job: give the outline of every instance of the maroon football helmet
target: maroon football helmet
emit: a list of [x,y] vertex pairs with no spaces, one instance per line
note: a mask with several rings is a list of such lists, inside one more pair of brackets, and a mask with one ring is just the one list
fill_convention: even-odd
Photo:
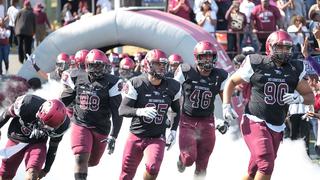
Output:
[[183,63],[183,60],[181,56],[177,54],[173,54],[171,55],[170,55],[168,59],[169,63],[169,71],[174,73],[178,66]]
[[213,44],[208,41],[201,41],[196,44],[196,45],[193,52],[195,60],[196,63],[199,68],[203,68],[206,70],[211,70],[214,66],[217,60],[217,54],[216,50],[213,45]]
[[83,69],[85,69],[85,61],[86,57],[89,52],[88,50],[84,49],[77,51],[75,55],[75,62],[77,67]]
[[166,54],[162,51],[158,49],[154,49],[147,52],[144,63],[144,66],[145,72],[151,74],[151,75],[156,77],[156,78],[160,79],[164,78],[164,76],[166,72],[166,67],[168,63],[168,60]]
[[92,49],[87,55],[85,60],[85,64],[86,70],[91,78],[95,79],[99,79],[103,77],[108,71],[111,64],[105,53],[97,49]]
[[65,106],[61,101],[57,99],[52,99],[54,100],[49,100],[43,103],[39,109],[36,115],[36,116],[44,127],[45,128],[53,130],[58,128],[61,124],[62,125],[65,120],[67,115]]
[[271,33],[268,37],[266,43],[266,54],[270,56],[273,61],[281,64],[286,63],[290,60],[292,56],[292,52],[293,42],[291,36],[286,32],[282,30],[281,30]]
[[123,58],[120,62],[120,66],[119,73],[122,78],[127,79],[131,78],[133,76],[133,72],[135,67],[135,64],[133,60],[129,57],[127,57]]
[[68,69],[70,64],[70,59],[68,54],[64,53],[60,53],[57,57],[56,64],[56,68],[60,71],[62,72],[63,71]]

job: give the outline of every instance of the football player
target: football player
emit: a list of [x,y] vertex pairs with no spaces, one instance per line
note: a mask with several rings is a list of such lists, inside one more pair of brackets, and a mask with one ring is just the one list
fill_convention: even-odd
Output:
[[68,69],[70,65],[70,59],[68,54],[64,53],[60,53],[57,57],[56,61],[55,70],[49,73],[47,73],[40,69],[37,65],[35,61],[35,58],[29,55],[27,61],[30,61],[37,73],[40,77],[47,80],[51,80],[60,81],[63,70],[64,71]]
[[[8,140],[5,148],[20,147],[19,150],[12,155],[7,157],[2,160],[2,164],[0,170],[0,179],[13,179],[20,164],[25,157],[26,173],[25,179],[40,179],[48,173],[54,161],[58,147],[64,133],[69,128],[70,120],[66,114],[66,110],[64,105],[61,101],[56,99],[50,100],[46,100],[38,96],[32,95],[19,96],[14,103],[6,109],[0,117],[0,127],[3,127],[11,118],[11,120],[8,130]],[[49,137],[49,148],[47,152],[46,142]],[[26,143],[23,145],[19,147],[19,143]],[[45,162],[43,170],[42,167]]]
[[182,86],[183,102],[179,128],[179,141],[180,153],[177,164],[179,172],[183,172],[187,166],[191,166],[194,162],[196,166],[194,174],[197,177],[206,175],[206,170],[210,156],[213,150],[215,143],[215,135],[214,106],[214,101],[217,94],[219,94],[222,100],[222,93],[225,82],[228,76],[227,72],[219,68],[215,68],[215,64],[217,60],[217,52],[213,45],[207,41],[201,41],[196,44],[193,52],[195,60],[195,65],[181,64],[178,68],[175,73],[174,79],[180,82]]
[[129,57],[124,57],[126,58],[123,58],[120,62],[119,68],[120,66],[119,72],[120,78],[121,78],[125,81],[129,80],[131,78],[135,75],[134,72],[135,64],[133,60]]
[[173,54],[169,56],[168,60],[169,68],[167,73],[166,76],[167,77],[173,78],[174,76],[174,74],[179,65],[183,63],[183,60],[181,56],[177,54]]
[[[122,80],[115,76],[110,74],[106,70],[111,64],[105,53],[97,49],[92,49],[87,55],[85,61],[85,69],[86,73],[82,73],[78,75],[74,83],[75,87],[73,88],[67,86],[62,93],[61,99],[65,104],[67,106],[75,100],[74,113],[72,118],[71,135],[71,144],[75,159],[75,167],[74,172],[75,180],[85,180],[87,176],[88,167],[97,166],[105,150],[106,146],[109,154],[113,153],[115,146],[115,142],[122,124],[122,117],[120,117],[118,111],[121,101]],[[111,128],[111,124],[110,117],[112,120],[112,130]]]
[[[286,128],[284,122],[286,117],[289,105],[302,103],[308,105],[313,104],[314,100],[313,93],[307,81],[303,79],[305,75],[304,65],[302,61],[292,60],[292,52],[293,42],[289,34],[285,31],[279,30],[270,34],[266,42],[266,52],[267,56],[256,54],[248,55],[240,68],[227,82],[224,89],[223,100],[223,115],[226,120],[233,121],[236,116],[233,109],[230,104],[230,99],[236,85],[247,82],[252,85],[252,91],[250,99],[245,109],[240,126],[243,137],[251,153],[248,169],[248,174],[243,178],[249,180],[255,179],[262,180],[270,180],[274,168],[275,160],[280,143],[283,138],[283,130]],[[295,90],[300,93],[294,93]]]
[[[129,136],[124,149],[120,179],[122,180],[133,179],[137,169],[137,168],[145,154],[145,170],[143,179],[156,179],[163,159],[166,143],[169,150],[175,142],[176,130],[178,125],[180,108],[179,100],[180,96],[180,84],[176,81],[172,79],[167,79],[164,77],[168,60],[166,54],[162,51],[158,49],[153,49],[148,52],[145,59],[145,69],[146,73],[129,80],[123,88],[124,98],[119,110],[120,115],[127,117],[132,117]],[[177,114],[167,139],[165,138],[167,113],[169,106]]]
[[74,83],[76,79],[81,73],[85,73],[85,59],[89,51],[85,49],[84,49],[77,51],[74,57],[74,68],[70,68],[62,72],[61,81],[63,85],[70,86],[73,90],[74,86]]

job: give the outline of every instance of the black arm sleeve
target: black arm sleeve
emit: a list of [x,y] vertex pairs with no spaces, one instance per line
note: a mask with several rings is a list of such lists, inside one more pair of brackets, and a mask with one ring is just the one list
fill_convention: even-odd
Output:
[[172,127],[171,128],[171,130],[175,130],[176,132],[179,123],[180,117],[180,100],[178,99],[174,101],[173,101],[171,105],[171,107],[172,111],[176,113],[176,117],[175,115],[174,120]]
[[137,108],[134,108],[135,103],[136,101],[132,99],[124,97],[120,106],[119,112],[120,116],[129,117],[137,116],[136,115]]
[[65,106],[69,106],[74,100],[76,96],[76,91],[69,87],[65,87],[63,92],[62,93],[60,98],[61,100],[65,105]]
[[51,138],[50,139],[49,144],[49,148],[47,152],[46,160],[44,169],[43,170],[47,173],[49,172],[53,163],[55,159],[56,154],[58,147],[59,144],[62,139],[62,136],[59,137]]
[[112,130],[110,135],[113,137],[117,138],[119,132],[122,125],[123,117],[119,116],[119,107],[121,103],[122,98],[120,93],[120,95],[114,96],[115,97],[110,97],[110,106],[109,106],[111,110],[112,116]]

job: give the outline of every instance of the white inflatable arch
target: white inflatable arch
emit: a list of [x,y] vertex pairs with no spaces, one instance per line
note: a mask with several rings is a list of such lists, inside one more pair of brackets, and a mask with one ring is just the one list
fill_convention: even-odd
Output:
[[[148,49],[158,48],[163,50],[169,55],[173,53],[179,53],[187,63],[193,63],[193,48],[198,41],[205,40],[211,41],[217,48],[219,56],[219,63],[217,65],[230,72],[233,68],[227,55],[221,48],[213,37],[196,25],[179,17],[163,12],[155,10],[133,11],[127,11],[119,10],[86,18],[59,29],[51,34],[37,47],[33,53],[36,57],[36,61],[39,67],[48,73],[54,69],[56,56],[61,52],[65,52],[69,54],[73,54],[78,50],[120,45],[131,45],[141,47]],[[37,76],[33,68],[31,68],[29,63],[25,63],[17,74],[27,79]]]

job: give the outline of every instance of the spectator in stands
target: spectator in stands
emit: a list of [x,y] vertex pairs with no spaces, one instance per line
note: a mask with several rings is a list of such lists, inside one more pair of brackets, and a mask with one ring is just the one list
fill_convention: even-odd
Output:
[[[243,32],[247,23],[245,14],[241,13],[239,10],[240,2],[236,0],[234,0],[232,5],[230,7],[226,13],[225,18],[228,22],[228,32],[229,32],[227,37],[228,41],[227,51],[240,51],[242,39],[243,39]],[[233,53],[232,56],[233,58]]]
[[308,16],[310,20],[311,19],[311,15],[312,13],[320,11],[320,0],[317,0],[315,5],[314,3],[310,8],[308,12]]
[[227,11],[231,5],[232,4],[232,0],[216,0],[216,3],[219,8],[217,14],[216,13],[217,17],[217,23],[216,30],[227,30],[227,23],[228,25],[226,18],[225,20],[225,15]]
[[209,1],[211,5],[211,10],[213,13],[214,11],[216,15],[218,11],[218,7],[215,0],[194,0],[193,11],[196,15],[201,11],[201,8],[204,1]]
[[16,17],[19,11],[17,8],[18,0],[11,0],[11,5],[8,9],[7,11],[7,15],[9,20],[8,25],[11,32],[11,35],[9,39],[9,43],[12,48],[12,46],[13,42],[17,47],[18,43],[14,30]]
[[[291,24],[288,28],[287,31],[291,37],[293,41],[293,50],[294,58],[302,57],[302,56],[301,51],[301,45],[303,45],[304,41],[305,38],[309,38],[309,31],[306,26],[306,22],[303,16],[294,16],[293,15]],[[300,55],[301,55],[301,56],[297,56]]]
[[5,7],[3,1],[4,0],[0,0],[0,18],[4,19],[5,17]]
[[244,31],[244,34],[242,42],[242,46],[251,46],[254,48],[255,52],[258,52],[260,48],[260,45],[256,35],[252,33],[252,26],[250,25],[251,21],[251,15],[252,11],[255,6],[253,0],[244,0],[240,3],[239,10],[239,11],[245,14],[247,19],[247,24]]
[[110,1],[108,0],[98,0],[96,6],[97,6],[96,13],[97,14],[104,13],[108,12],[112,10],[112,6]]
[[89,13],[88,4],[89,3],[85,0],[80,0],[78,5],[78,9],[77,13],[79,17],[80,17],[85,14],[88,13]]
[[5,66],[5,74],[9,73],[8,72],[9,66],[9,58],[10,46],[9,44],[10,30],[6,28],[6,26],[4,21],[1,17],[0,19],[0,75],[2,75],[2,61],[4,62]]
[[36,31],[35,35],[36,43],[37,46],[42,42],[47,35],[46,24],[50,30],[51,29],[51,25],[48,19],[46,12],[43,11],[44,7],[41,3],[38,3],[34,9],[34,13],[36,16],[36,23],[37,23],[36,27]]
[[190,16],[192,9],[189,4],[189,1],[187,0],[169,0],[168,3],[168,12],[190,21],[191,20]]
[[[261,4],[255,6],[252,12],[251,17],[251,23],[253,31],[253,33],[257,33],[258,38],[261,44],[261,48],[260,50],[261,52],[265,52],[265,45],[267,38],[272,32],[277,30],[277,25],[279,29],[283,28],[283,24],[282,24],[280,12],[278,8],[274,6],[269,4],[269,0],[261,0]],[[260,31],[266,31],[262,33],[258,31]]]
[[310,15],[311,21],[309,23],[309,29],[311,33],[311,38],[313,46],[315,49],[316,50],[318,49],[319,45],[316,39],[313,35],[312,32],[316,31],[316,30],[320,25],[320,10],[318,11],[312,11]]
[[215,12],[211,10],[211,5],[209,1],[204,1],[201,6],[200,12],[196,14],[196,21],[199,26],[200,26],[206,31],[210,33],[214,33],[216,29],[217,20],[216,19],[216,14]]
[[62,25],[67,25],[77,20],[78,19],[80,18],[78,16],[74,16],[71,11],[72,7],[71,3],[70,2],[66,2],[68,3],[64,4],[63,9],[61,13],[62,21],[61,19]]
[[278,0],[277,2],[277,6],[279,9],[281,13],[282,10],[283,14],[283,17],[284,27],[286,27],[290,26],[292,17],[295,16],[301,16],[305,17],[306,15],[306,11],[305,7],[304,0]]
[[31,54],[33,35],[35,34],[36,28],[36,17],[32,9],[31,4],[29,0],[25,0],[23,9],[20,10],[17,15],[15,23],[15,33],[17,37],[18,41],[19,60],[22,64],[24,61],[26,53],[27,54]]

